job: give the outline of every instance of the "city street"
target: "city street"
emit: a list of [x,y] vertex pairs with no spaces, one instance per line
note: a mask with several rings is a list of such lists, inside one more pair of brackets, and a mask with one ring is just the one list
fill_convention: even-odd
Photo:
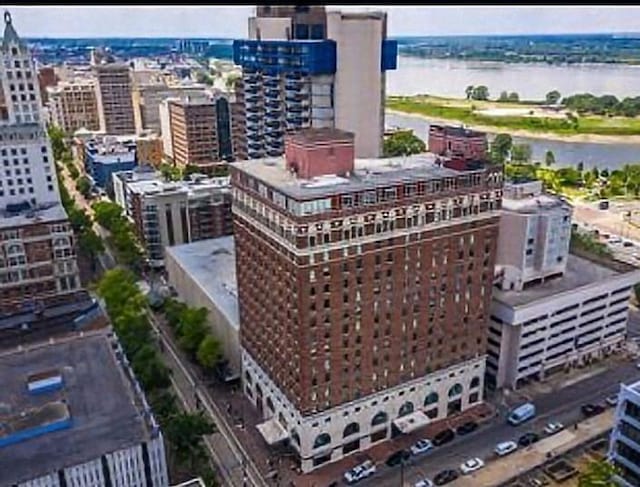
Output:
[[[528,431],[541,432],[547,422],[552,420],[561,422],[567,426],[571,425],[583,418],[579,407],[585,403],[602,402],[605,397],[618,391],[620,382],[631,382],[640,379],[640,371],[636,367],[636,362],[626,361],[616,367],[567,387],[532,399],[538,411],[534,420],[517,427],[507,425],[504,416],[464,437],[458,437],[448,445],[438,448],[423,457],[411,461],[404,469],[404,484],[411,486],[425,477],[432,479],[440,471],[446,468],[458,469],[460,464],[469,458],[478,457],[487,460],[495,457],[493,450],[496,444],[502,441],[517,440],[519,436]],[[379,465],[377,474],[361,484],[388,487],[398,487],[400,483],[400,467],[390,468],[384,465]]]

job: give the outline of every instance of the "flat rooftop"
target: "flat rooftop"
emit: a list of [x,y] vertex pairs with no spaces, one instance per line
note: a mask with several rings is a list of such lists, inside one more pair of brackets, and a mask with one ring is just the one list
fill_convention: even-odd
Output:
[[235,259],[235,246],[233,236],[225,236],[219,238],[202,240],[177,246],[167,247],[166,251],[176,262],[195,282],[225,316],[230,325],[237,329],[239,328],[239,316]]
[[67,219],[67,215],[63,207],[60,203],[52,203],[32,209],[26,209],[16,213],[7,211],[5,208],[0,209],[0,229],[13,228],[28,225],[43,224],[49,222],[63,221]]
[[494,288],[493,293],[494,298],[507,305],[513,307],[528,305],[540,300],[548,298],[552,296],[571,291],[575,291],[579,288],[584,287],[621,275],[622,273],[569,253],[564,275],[530,287],[522,291],[504,291]]
[[170,182],[164,181],[161,177],[157,179],[142,179],[135,181],[127,182],[128,189],[133,193],[138,194],[150,195],[154,194],[157,195],[162,194],[171,195],[179,193],[185,193],[189,196],[195,196],[200,193],[215,190],[231,190],[230,177],[211,178],[203,178],[191,181],[182,181]]
[[354,134],[353,133],[333,128],[313,128],[311,129],[303,129],[291,135],[292,140],[296,142],[312,144],[312,143],[323,142],[329,142],[344,141],[353,142],[354,138]]
[[536,196],[520,198],[513,198],[503,197],[502,202],[502,206],[503,210],[511,211],[521,213],[536,213],[540,211],[563,207],[567,209],[572,208],[569,204],[556,197],[546,194],[541,194]]
[[[48,422],[68,419],[64,411],[70,413],[71,427],[32,437],[0,448],[0,485],[5,486],[17,484],[64,468],[98,458],[105,453],[135,445],[150,438],[150,428],[142,416],[141,398],[135,394],[132,385],[115,355],[110,337],[103,331],[81,337],[77,336],[51,343],[46,342],[28,347],[26,351],[9,350],[0,353],[0,371],[4,371],[0,393],[0,423],[11,423],[11,419],[25,412],[32,414],[32,421],[44,426]],[[31,395],[26,388],[31,375],[53,370],[59,372],[63,379],[63,388]],[[13,420],[14,427],[21,426]],[[28,424],[31,428],[39,424]]]
[[355,159],[355,167],[353,173],[347,177],[331,175],[317,177],[310,180],[297,178],[286,169],[286,162],[284,157],[256,159],[234,162],[232,166],[262,181],[283,193],[295,199],[309,199],[376,188],[381,186],[453,177],[474,172],[472,171],[459,171],[441,166],[435,161],[442,158],[432,153],[423,153],[404,157],[361,159]]

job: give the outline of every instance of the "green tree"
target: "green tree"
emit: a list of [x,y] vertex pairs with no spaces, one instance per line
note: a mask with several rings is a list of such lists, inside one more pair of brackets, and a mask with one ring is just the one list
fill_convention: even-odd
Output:
[[76,166],[72,164],[69,164],[67,167],[70,175],[71,177],[74,181],[78,179],[80,175],[80,173]]
[[64,153],[67,149],[64,141],[65,137],[64,131],[59,127],[55,125],[50,125],[47,130],[48,134],[51,144],[53,155],[55,161],[61,161]]
[[505,102],[509,101],[509,95],[507,91],[502,91],[497,101],[500,102]]
[[547,150],[545,154],[545,165],[548,167],[554,166],[556,162],[554,153],[551,150]]
[[[73,206],[63,205],[68,209],[67,211],[70,223],[75,233],[79,233],[83,232],[86,228],[91,228],[92,224],[91,218],[85,211],[78,208],[73,204],[73,200],[69,200]],[[63,188],[64,186],[60,187]]]
[[134,299],[141,294],[137,285],[137,281],[135,275],[130,270],[118,267],[107,271],[99,282],[97,289],[99,295],[104,299],[109,315],[114,319],[119,316],[129,300]]
[[471,98],[474,100],[488,100],[489,98],[489,91],[487,87],[483,85],[479,86],[475,86],[472,93]]
[[133,357],[133,361],[132,366],[137,379],[139,380],[145,390],[167,389],[171,384],[170,377],[170,371],[158,356],[156,351],[151,345],[147,344],[139,349]]
[[472,98],[474,87],[473,85],[470,85],[466,87],[465,91],[466,99],[469,100]]
[[208,311],[205,307],[197,308],[191,308],[187,307],[180,316],[180,322],[176,331],[179,338],[179,343],[184,350],[191,354],[195,354],[198,348],[208,332],[208,327],[206,321]]
[[600,172],[600,176],[606,179],[609,178],[610,174],[608,168],[607,170],[606,168],[601,171]]
[[497,134],[491,144],[490,151],[490,157],[492,161],[496,163],[503,164],[506,160],[509,155],[512,148],[513,143],[511,135],[503,133]]
[[553,91],[548,92],[545,97],[545,103],[548,105],[556,105],[561,98],[561,95],[559,91],[555,90],[551,90]]
[[76,184],[76,188],[79,193],[86,199],[90,197],[91,193],[91,189],[92,185],[88,177],[83,175],[77,180]]
[[92,266],[95,271],[95,263],[97,256],[104,252],[105,248],[102,240],[91,228],[87,228],[78,235],[78,247],[81,252],[91,258]]
[[383,151],[384,157],[388,157],[407,156],[413,154],[421,153],[426,151],[426,144],[410,130],[404,130],[393,133],[384,140],[383,147]]
[[604,460],[594,461],[589,463],[586,470],[581,474],[578,480],[578,487],[617,487],[618,485],[613,479],[618,469],[608,461],[603,459]]
[[201,411],[195,414],[183,413],[179,413],[173,416],[171,421],[167,424],[164,430],[169,441],[171,450],[178,463],[183,465],[187,465],[192,472],[193,464],[194,459],[200,456],[204,450],[203,440],[203,436],[215,433],[215,426],[206,418]]
[[210,334],[207,334],[200,344],[197,350],[196,357],[200,365],[206,369],[210,370],[214,368],[222,358],[221,344],[217,339]]
[[515,163],[527,164],[531,162],[532,154],[532,150],[530,144],[514,144],[511,150],[511,161]]
[[512,103],[516,103],[519,102],[519,96],[517,92],[510,92],[508,96],[508,101]]
[[107,201],[98,201],[93,204],[92,207],[96,221],[105,228],[112,231],[123,218],[123,210],[118,204]]
[[166,181],[179,181],[183,178],[179,167],[169,164],[165,162],[160,165],[159,168],[161,174]]
[[173,329],[177,328],[180,322],[181,316],[185,309],[188,308],[186,304],[173,298],[169,298],[164,301],[163,306],[163,310],[168,323]]

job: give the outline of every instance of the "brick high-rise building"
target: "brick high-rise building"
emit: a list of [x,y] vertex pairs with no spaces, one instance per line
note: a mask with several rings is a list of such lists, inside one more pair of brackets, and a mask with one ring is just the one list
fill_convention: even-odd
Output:
[[100,121],[100,130],[109,135],[126,135],[135,134],[136,130],[133,105],[131,71],[129,65],[120,63],[101,61],[92,67],[97,80],[96,91]]
[[465,169],[455,170],[431,153],[391,159],[354,159],[354,135],[333,129],[310,129],[287,137],[285,157],[233,163],[231,169],[244,391],[270,424],[260,428],[268,442],[289,437],[306,471],[390,437],[393,427],[403,432],[459,412],[482,402],[488,323],[502,193],[502,168],[487,164],[469,163]]

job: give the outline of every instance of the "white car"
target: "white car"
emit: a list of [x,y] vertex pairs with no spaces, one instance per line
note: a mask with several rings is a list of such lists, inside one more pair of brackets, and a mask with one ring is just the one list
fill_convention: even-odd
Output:
[[484,467],[484,462],[479,458],[473,458],[464,462],[460,467],[461,472],[466,475],[476,471]]
[[611,406],[616,406],[618,401],[618,395],[617,393],[609,396],[605,399],[606,403],[610,405]]
[[349,484],[354,484],[372,475],[376,472],[376,466],[371,460],[367,460],[361,464],[354,467],[345,473],[344,476],[345,481]]
[[564,425],[562,423],[558,422],[551,422],[546,425],[546,426],[543,431],[545,434],[550,435],[554,434],[564,429]]
[[518,449],[518,444],[514,441],[506,441],[500,443],[495,446],[494,452],[499,456],[505,456],[514,451]]
[[434,487],[434,485],[432,481],[426,478],[422,480],[421,480],[414,484],[414,487]]
[[422,454],[427,452],[433,449],[433,443],[428,439],[419,439],[415,444],[411,446],[410,451],[414,456]]
[[608,243],[616,245],[622,243],[622,239],[619,236],[613,235],[608,238]]

